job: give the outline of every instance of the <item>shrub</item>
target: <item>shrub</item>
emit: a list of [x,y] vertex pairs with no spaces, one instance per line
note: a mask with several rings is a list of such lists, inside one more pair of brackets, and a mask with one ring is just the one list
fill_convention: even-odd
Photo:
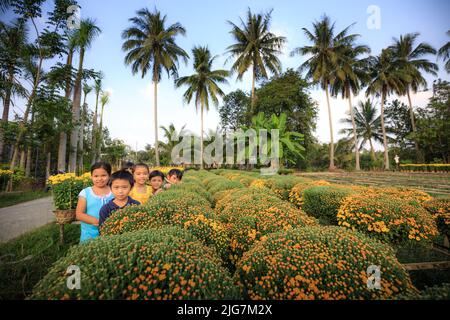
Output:
[[298,207],[301,207],[303,203],[303,192],[307,189],[316,186],[327,186],[331,185],[330,183],[324,180],[317,180],[319,181],[314,181],[303,183],[299,183],[294,186],[291,190],[289,194],[289,201]]
[[303,195],[304,200],[302,208],[306,213],[319,219],[322,224],[328,224],[337,225],[337,220],[336,216],[342,202],[346,197],[354,192],[352,189],[338,186],[321,186],[317,187],[314,187],[304,190]]
[[400,187],[396,188],[393,187],[389,188],[369,188],[364,192],[367,193],[382,195],[387,195],[395,197],[399,199],[403,199],[411,204],[420,205],[427,201],[434,199],[430,195],[420,190],[416,189],[412,189]]
[[[389,246],[356,232],[333,226],[327,227],[305,227],[274,233],[256,244],[245,254],[237,266],[235,278],[241,290],[244,299],[273,299],[277,300],[308,299],[385,299],[404,293],[415,292],[408,274],[395,257],[394,251]],[[368,290],[368,281],[367,268],[372,265],[381,266],[381,290]]]
[[443,284],[431,287],[427,287],[419,293],[416,293],[407,295],[403,295],[398,299],[413,300],[450,300],[450,283],[443,283]]
[[396,245],[410,242],[425,241],[429,241],[438,233],[435,222],[432,216],[426,210],[421,207],[409,204],[405,199],[398,198],[393,196],[369,192],[351,195],[344,199],[337,215],[337,220],[339,225],[345,227],[358,230],[384,241],[389,242]]
[[209,184],[209,192],[214,195],[218,192],[222,191],[235,189],[244,187],[241,183],[236,181],[225,180],[223,181],[219,181],[212,183]]
[[[204,246],[194,237],[189,233],[178,228],[167,227],[159,230],[144,231],[111,237],[101,237],[71,249],[66,257],[60,259],[34,289],[31,299],[170,299],[215,299],[236,298],[236,293],[227,270],[220,265],[220,260],[214,251]],[[72,265],[79,266],[82,273],[80,290],[71,290],[67,288],[67,268]]]
[[90,177],[90,173],[88,173],[78,177],[71,173],[65,174],[60,174],[49,177],[48,182],[52,190],[53,198],[56,209],[63,210],[76,209],[78,201],[78,196],[81,191],[85,188],[92,185],[92,181]]
[[230,241],[228,228],[221,222],[203,215],[199,214],[200,215],[193,216],[184,223],[184,228],[190,232],[205,245],[209,247],[214,248],[223,261],[224,265],[229,266],[227,262],[229,258],[230,250]]
[[171,186],[170,190],[174,191],[177,190],[182,190],[195,193],[200,196],[207,200],[211,204],[213,200],[211,195],[200,183],[192,182],[184,182],[179,184]]
[[429,201],[425,202],[423,205],[426,210],[432,214],[436,221],[439,232],[444,235],[450,236],[450,197],[445,199],[436,199]]
[[[238,197],[234,195],[227,199],[236,199],[228,202],[225,206],[221,203],[216,210],[218,218],[224,223],[229,226],[231,243],[230,251],[230,260],[232,264],[236,264],[245,252],[257,241],[263,237],[271,233],[301,226],[313,225],[318,224],[316,220],[308,216],[303,212],[290,204],[274,196],[264,195],[256,191],[252,193],[243,194]],[[221,201],[227,201],[225,198]],[[220,211],[217,209],[224,208]]]
[[300,182],[306,183],[308,180],[292,176],[276,176],[276,177],[265,179],[265,186],[272,190],[278,197],[284,200],[289,200],[289,195],[291,190],[294,186]]

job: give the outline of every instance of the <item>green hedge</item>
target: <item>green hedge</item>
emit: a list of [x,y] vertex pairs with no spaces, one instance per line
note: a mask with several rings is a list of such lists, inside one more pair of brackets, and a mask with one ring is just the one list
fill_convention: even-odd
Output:
[[343,200],[349,195],[355,193],[352,189],[343,187],[329,186],[319,186],[317,187],[313,187],[305,190],[303,194],[304,202],[302,208],[306,213],[319,219],[321,224],[326,224],[337,225],[337,220],[336,216]]
[[[71,249],[66,257],[62,258],[51,268],[49,272],[35,287],[31,299],[175,299],[224,299],[237,298],[236,290],[226,269],[221,266],[221,261],[214,251],[203,245],[190,233],[179,228],[171,227],[166,227],[156,230],[148,230],[110,237],[101,237]],[[67,286],[67,268],[72,265],[79,266],[81,273],[81,288],[77,290],[70,290]]]

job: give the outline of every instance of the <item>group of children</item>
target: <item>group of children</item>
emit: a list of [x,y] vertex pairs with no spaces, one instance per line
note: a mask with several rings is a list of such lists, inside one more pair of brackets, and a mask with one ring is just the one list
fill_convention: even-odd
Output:
[[170,170],[166,178],[162,172],[157,170],[150,172],[148,165],[141,163],[134,165],[129,163],[119,171],[115,172],[111,174],[112,169],[110,164],[106,162],[98,162],[91,166],[91,178],[94,186],[84,189],[80,192],[76,212],[76,217],[81,223],[81,232],[80,243],[99,236],[99,228],[111,214],[114,211],[130,205],[138,205],[145,204],[151,196],[155,195],[162,191],[171,187],[171,185],[181,182],[182,176],[182,172],[177,169]]

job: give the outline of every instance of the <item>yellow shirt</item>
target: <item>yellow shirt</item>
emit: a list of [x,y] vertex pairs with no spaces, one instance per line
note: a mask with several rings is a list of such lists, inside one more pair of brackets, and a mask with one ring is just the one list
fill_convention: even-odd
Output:
[[135,200],[139,201],[143,206],[153,194],[151,186],[146,186],[146,193],[138,193],[136,188],[133,188],[130,193],[129,196]]

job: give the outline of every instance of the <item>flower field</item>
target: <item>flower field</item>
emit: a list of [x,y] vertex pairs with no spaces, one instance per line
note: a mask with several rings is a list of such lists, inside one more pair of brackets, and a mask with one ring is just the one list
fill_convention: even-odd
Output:
[[[35,287],[30,299],[201,299],[304,300],[321,299],[328,300],[357,299],[419,299],[422,293],[414,286],[409,273],[396,257],[396,251],[401,244],[429,246],[438,238],[449,234],[450,201],[443,199],[435,199],[421,191],[403,188],[382,188],[332,184],[325,181],[293,176],[262,176],[258,173],[228,170],[187,171],[183,179],[183,183],[153,197],[143,206],[133,206],[114,212],[100,229],[101,236],[97,239],[71,248],[67,255],[55,263],[44,278]],[[79,266],[82,274],[80,290],[69,290],[66,285],[68,275],[65,270],[72,265]],[[372,280],[368,269],[376,265],[381,273],[379,288],[368,286]],[[437,291],[441,296],[448,287],[444,286]]]

